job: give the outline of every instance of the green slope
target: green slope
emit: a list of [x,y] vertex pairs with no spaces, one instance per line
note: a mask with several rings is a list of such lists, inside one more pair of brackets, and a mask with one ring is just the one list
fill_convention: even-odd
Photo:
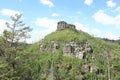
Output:
[[114,44],[114,43],[107,42],[99,38],[96,38],[84,32],[76,30],[70,29],[65,29],[67,30],[57,31],[56,31],[46,36],[42,41],[42,43],[48,43],[52,41],[61,41],[62,43],[66,43],[74,40],[80,43],[87,41],[90,43],[96,53],[100,53],[105,51],[105,49],[109,49],[109,51],[118,51],[116,49],[120,50],[119,48],[120,48],[118,44]]
[[[104,41],[104,40],[97,38],[95,38],[84,32],[76,30],[70,29],[65,29],[67,30],[56,31],[48,35],[42,40],[41,41],[36,43],[32,45],[29,51],[32,51],[32,54],[39,54],[39,58],[37,57],[38,58],[37,63],[34,63],[40,65],[43,72],[43,75],[38,76],[43,78],[41,79],[47,79],[49,80],[50,75],[53,73],[54,73],[54,76],[55,80],[80,80],[84,79],[89,80],[97,80],[99,79],[106,80],[108,75],[107,70],[108,70],[107,59],[106,53],[108,53],[110,54],[109,61],[110,65],[111,79],[114,80],[119,80],[120,78],[120,70],[119,72],[120,64],[120,53],[119,55],[120,50],[120,46],[116,44]],[[81,44],[86,41],[90,43],[92,47],[94,52],[93,51],[92,55],[95,55],[96,59],[95,61],[91,61],[91,59],[90,59],[87,61],[86,61],[79,59],[74,56],[63,56],[62,53],[63,46],[67,43],[73,40]],[[49,45],[51,41],[56,41],[61,43],[59,44],[63,45],[55,52],[54,53],[50,51],[40,52],[39,49],[40,45],[43,44],[47,44],[48,47],[50,47]],[[92,72],[88,72],[84,75],[82,75],[82,65],[85,64],[94,65],[98,67],[102,72],[98,74],[95,73],[97,72],[90,73]],[[51,66],[53,66],[54,67],[53,72],[51,72]],[[54,63],[54,65],[51,65],[51,63]]]
[[[22,75],[26,75],[26,77],[24,77],[22,76],[22,79],[29,79],[31,78],[31,80],[52,80],[52,78],[55,80],[108,80],[108,61],[111,64],[109,65],[110,69],[110,76],[111,80],[120,80],[120,45],[104,41],[104,40],[97,38],[95,38],[84,32],[76,30],[70,29],[65,29],[67,30],[56,31],[48,35],[42,40],[34,44],[33,44],[28,48],[24,50],[21,54],[21,61],[20,63],[22,67],[21,70],[23,73]],[[93,49],[93,51],[92,55],[96,56],[95,57],[95,61],[91,60],[91,55],[88,54],[88,60],[84,60],[77,58],[73,55],[74,56],[63,56],[63,55],[62,51],[65,44],[68,43],[73,40],[80,44],[82,44],[87,41],[88,42],[89,42]],[[48,50],[49,51],[41,52],[40,49],[40,45],[45,44],[46,44],[46,47],[51,47],[50,44],[52,41],[59,42],[60,46],[61,45],[59,49],[57,51],[53,52]],[[97,70],[92,72],[88,71],[89,72],[84,73],[84,69],[86,69],[82,67],[85,65],[96,66]],[[106,52],[107,53],[111,56],[108,57],[106,56]],[[109,58],[109,61],[108,60],[108,58]],[[29,76],[30,78],[28,78]]]

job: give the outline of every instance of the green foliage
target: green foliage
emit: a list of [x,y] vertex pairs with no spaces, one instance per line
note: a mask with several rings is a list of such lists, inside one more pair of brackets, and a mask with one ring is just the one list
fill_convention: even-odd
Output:
[[[116,72],[114,72],[115,67],[113,68],[112,66],[116,65],[120,66],[118,64],[120,63],[120,61],[119,63],[120,58],[118,58],[120,55],[119,56],[120,48],[118,44],[116,44],[108,42],[105,41],[99,38],[95,38],[81,31],[74,30],[70,29],[65,29],[67,30],[57,31],[56,31],[48,35],[43,39],[45,40],[42,40],[42,44],[45,44],[50,47],[49,44],[51,41],[55,41],[60,42],[60,45],[62,45],[60,49],[58,50],[58,54],[62,54],[61,49],[63,49],[63,45],[66,45],[64,44],[74,40],[75,41],[82,45],[84,42],[88,41],[91,45],[93,49],[94,52],[91,54],[95,56],[95,60],[93,61],[90,57],[90,55],[87,55],[88,59],[87,61],[82,60],[82,61],[78,59],[78,60],[73,56],[68,57],[62,56],[62,57],[59,62],[60,62],[60,66],[63,66],[58,69],[56,69],[56,80],[82,80],[83,78],[89,80],[97,80],[99,79],[104,80],[104,79],[106,80],[108,75],[107,71],[108,69],[108,64],[107,66],[108,61],[105,59],[107,58],[106,53],[107,49],[109,50],[110,58],[109,57],[110,63],[110,67],[111,79],[120,79],[118,78],[119,74],[119,70]],[[85,76],[81,75],[82,71],[82,65],[84,64],[93,65],[97,67],[101,72],[97,73],[97,72],[90,73],[88,72]],[[68,68],[69,68],[72,67],[69,71]],[[75,58],[74,60],[71,58]],[[44,54],[43,52],[42,56]],[[112,73],[113,71],[114,73],[114,74]],[[59,63],[54,63],[57,64]],[[113,76],[116,75],[118,76]],[[51,53],[50,51],[49,53]],[[73,61],[75,62],[72,62]]]
[[24,39],[28,38],[28,34],[26,34],[32,30],[30,28],[25,26],[25,25],[20,19],[22,15],[20,14],[14,14],[16,15],[11,17],[12,22],[10,23],[6,22],[6,25],[8,29],[4,30],[2,37],[1,35],[0,43],[1,47],[0,45],[0,61],[1,59],[0,67],[1,65],[0,71],[3,71],[1,72],[0,73],[0,79],[3,80],[18,80],[21,78],[17,75],[19,70],[18,71],[19,56],[18,56],[20,51],[24,50],[19,48],[21,47],[19,46],[23,46],[21,45],[22,43],[20,42],[24,41]]
[[50,34],[45,37],[43,42],[47,42],[45,43],[52,41],[59,41],[68,42],[74,40],[79,41],[83,41],[89,39],[87,38],[91,38],[93,37],[89,36],[89,34],[84,33],[84,32],[71,29],[64,29],[66,30],[58,31],[54,32]]
[[[8,30],[4,31],[4,37],[3,39],[3,35],[0,39],[0,80],[52,80],[50,79],[57,80],[108,80],[108,58],[109,60],[110,74],[111,80],[119,80],[120,78],[120,53],[119,55],[120,49],[120,45],[108,42],[107,42],[99,38],[95,38],[84,32],[76,30],[70,29],[65,29],[67,30],[57,31],[56,31],[46,36],[42,41],[30,45],[24,44],[26,43],[17,44],[17,46],[8,46],[10,45],[12,40],[13,40],[13,42],[19,41],[21,38],[17,37],[19,36],[13,37],[16,39],[12,39],[14,34],[15,35],[17,34],[14,32],[12,33],[9,31]],[[89,54],[90,53],[86,53],[87,60],[77,58],[74,56],[63,56],[62,51],[63,48],[66,43],[68,43],[73,40],[77,42],[78,44],[83,45],[84,42],[89,42],[93,49],[93,53]],[[50,48],[51,46],[51,41],[59,42],[57,43],[60,44],[60,47],[57,51],[53,52],[48,50],[49,51],[41,52],[40,49],[40,45],[42,44],[46,44],[46,47]],[[83,71],[87,68],[82,67],[84,66],[84,65],[95,66],[97,70],[94,70],[92,73],[90,70],[86,70],[87,72]],[[9,65],[13,63],[15,63],[15,67],[13,68]],[[107,50],[109,51],[109,59],[108,56],[106,54]],[[93,60],[91,59],[91,55],[95,57],[95,59]],[[7,59],[7,58],[9,58],[8,62]],[[20,23],[22,22],[17,22]],[[16,55],[13,54],[15,53]],[[8,70],[11,69],[13,70]]]

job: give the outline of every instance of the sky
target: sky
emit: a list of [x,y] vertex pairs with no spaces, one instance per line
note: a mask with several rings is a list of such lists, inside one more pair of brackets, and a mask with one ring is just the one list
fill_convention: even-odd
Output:
[[27,40],[27,42],[32,43],[38,41],[43,38],[44,38],[44,36],[56,30],[58,21],[65,21],[70,24],[74,24],[76,27],[76,29],[81,30],[88,33],[93,36],[98,37],[107,38],[115,40],[120,39],[120,0],[1,0],[0,3],[0,34],[2,34],[2,33],[6,27],[5,23],[6,21],[9,22],[10,20],[10,16],[12,16],[17,13],[23,15],[21,21],[22,19],[24,23],[25,21],[25,24],[30,26],[33,30],[34,31],[30,32],[31,38]]

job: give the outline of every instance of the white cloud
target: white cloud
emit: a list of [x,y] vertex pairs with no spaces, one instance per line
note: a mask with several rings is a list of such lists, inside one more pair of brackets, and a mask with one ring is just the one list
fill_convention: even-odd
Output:
[[85,32],[88,32],[88,27],[82,26],[84,25],[78,22],[75,22],[74,24],[76,27],[76,29],[81,30]]
[[103,10],[100,10],[96,12],[93,16],[93,17],[96,21],[101,23],[104,24],[113,24],[114,22],[113,17],[109,16],[110,15],[105,14]]
[[54,17],[58,17],[60,15],[56,13],[53,13],[52,16]]
[[85,0],[84,3],[89,6],[93,3],[93,0]]
[[12,16],[16,14],[20,14],[20,12],[14,10],[8,9],[2,9],[1,12],[3,15]]
[[111,0],[110,0],[106,2],[107,6],[112,8],[113,7],[117,6],[116,5],[116,3]]
[[35,23],[37,26],[41,26],[52,30],[56,30],[57,22],[58,21],[54,19],[50,19],[46,17],[44,18],[38,18]]
[[[46,30],[34,31],[31,33],[31,38],[30,39],[27,39],[27,41],[28,43],[33,43],[36,42],[44,38],[48,34],[54,31],[51,31],[50,29],[46,29]],[[36,37],[35,35],[37,35]],[[39,37],[38,37],[39,36]]]
[[95,29],[92,30],[92,34],[97,37],[99,37],[101,32],[100,30],[95,28]]
[[[34,38],[29,39],[31,40],[26,41],[30,43],[38,41],[43,38],[48,34],[56,30],[57,28],[57,24],[58,20],[52,19],[50,19],[46,17],[42,18],[38,18],[35,22],[35,24],[39,27],[45,27],[45,29],[43,30],[38,30],[40,31],[36,30],[38,31],[34,30],[31,34],[32,35],[34,35]],[[36,34],[37,36],[36,38],[35,36]],[[38,36],[39,36],[39,37],[38,38]]]
[[119,39],[119,36],[116,35],[111,32],[106,32],[105,34],[106,38],[115,40]]
[[4,30],[5,28],[6,30],[6,24],[5,26],[6,20],[0,19],[0,34],[2,34]]
[[48,34],[52,32],[53,32],[53,31],[49,29],[44,29],[46,30],[37,31],[36,34],[41,36],[40,37],[39,39],[42,39],[43,38]]
[[46,5],[50,7],[54,7],[54,4],[49,0],[40,0],[40,2],[44,5]]
[[95,20],[96,21],[102,24],[107,25],[112,25],[117,27],[120,28],[120,14],[119,14],[114,17],[111,16],[107,14],[102,10],[100,10],[96,12],[93,16],[93,17]]

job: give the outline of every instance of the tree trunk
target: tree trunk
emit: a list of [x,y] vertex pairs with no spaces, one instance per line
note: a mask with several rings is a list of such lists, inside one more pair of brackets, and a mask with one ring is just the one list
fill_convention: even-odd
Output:
[[107,51],[106,55],[107,57],[107,72],[108,80],[112,80],[110,78],[110,60],[109,62],[110,58],[109,60],[110,56],[110,54],[108,50]]

